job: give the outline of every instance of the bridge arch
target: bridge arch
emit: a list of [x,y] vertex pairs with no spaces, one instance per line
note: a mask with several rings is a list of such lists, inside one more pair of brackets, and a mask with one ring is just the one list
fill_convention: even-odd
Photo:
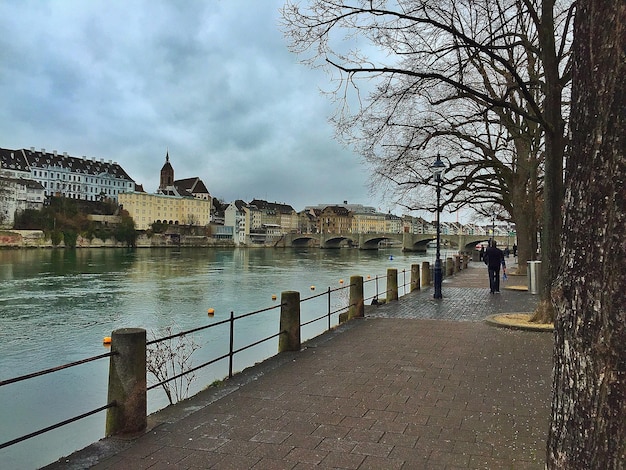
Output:
[[359,248],[365,250],[375,250],[379,248],[380,242],[387,240],[396,242],[403,243],[403,238],[402,234],[359,234]]
[[351,247],[355,245],[355,239],[349,235],[341,234],[330,234],[327,236],[323,235],[321,239],[320,246],[322,248],[329,248],[331,249],[340,248],[341,246],[346,244]]

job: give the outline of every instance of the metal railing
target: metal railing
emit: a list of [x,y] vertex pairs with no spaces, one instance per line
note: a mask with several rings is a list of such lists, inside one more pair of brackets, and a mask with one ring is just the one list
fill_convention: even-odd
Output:
[[[35,431],[0,444],[0,449],[5,448],[61,427],[87,417],[115,406],[115,401],[105,405],[57,423]],[[0,381],[0,387],[56,372],[66,369],[84,364],[101,359],[108,358],[114,355],[114,352],[107,353],[91,357],[59,366],[5,380]]]
[[[229,318],[218,322],[166,336],[146,342],[146,347],[165,341],[228,324],[229,328],[229,347],[228,352],[203,363],[176,374],[164,380],[146,387],[147,392],[160,386],[228,358],[228,377],[233,378],[233,363],[235,355],[258,345],[279,337],[286,332],[281,331],[248,344],[239,348],[234,348],[235,321],[280,308],[283,304],[273,306],[236,316],[232,310]],[[334,289],[330,287],[325,291],[300,300],[300,304],[327,296],[327,308],[324,314],[300,323],[300,328],[327,319],[327,331],[332,328],[332,317],[347,311],[351,306],[349,302],[334,309],[331,305],[331,294],[341,292],[352,287],[348,284]],[[44,433],[54,430],[71,423],[116,406],[116,402],[112,401],[102,406],[30,433],[0,444],[0,450]],[[0,387],[12,384],[105,358],[110,358],[117,353],[110,352],[74,362],[5,380],[0,381]],[[369,277],[362,284],[375,282],[374,294],[363,299],[365,303],[381,296],[380,281],[388,278],[377,275],[373,278]],[[402,287],[403,295],[407,295],[407,286],[411,285],[406,280],[406,270],[398,271],[398,275],[402,275],[402,283],[398,285],[398,291]]]

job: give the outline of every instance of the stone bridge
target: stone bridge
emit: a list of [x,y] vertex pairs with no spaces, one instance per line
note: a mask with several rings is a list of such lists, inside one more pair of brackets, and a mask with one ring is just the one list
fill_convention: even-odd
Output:
[[[336,233],[296,234],[284,234],[275,244],[276,247],[302,247],[337,248],[344,246],[357,247],[364,250],[375,250],[379,248],[381,242],[389,242],[396,246],[401,245],[403,251],[414,252],[425,252],[429,243],[436,241],[436,234],[384,233],[368,233],[364,234],[350,233]],[[491,238],[487,235],[447,235],[441,234],[441,245],[450,248],[455,248],[462,252],[472,252],[476,244],[487,241]],[[513,242],[511,238],[504,236],[495,236],[498,246],[503,247]]]

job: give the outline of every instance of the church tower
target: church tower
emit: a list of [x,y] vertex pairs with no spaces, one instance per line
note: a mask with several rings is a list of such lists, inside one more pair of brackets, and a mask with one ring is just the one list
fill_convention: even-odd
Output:
[[174,170],[172,166],[169,161],[169,150],[167,150],[166,157],[166,161],[161,170],[160,175],[160,179],[159,192],[165,192],[166,188],[173,186],[174,182]]

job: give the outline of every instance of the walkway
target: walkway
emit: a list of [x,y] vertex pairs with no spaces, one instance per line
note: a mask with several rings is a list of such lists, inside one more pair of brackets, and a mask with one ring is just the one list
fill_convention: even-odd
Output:
[[434,302],[431,289],[411,294],[392,304],[367,308],[367,319],[352,321],[307,343],[301,352],[283,354],[247,370],[217,388],[211,388],[186,401],[151,416],[151,430],[135,440],[105,439],[46,468],[51,469],[159,469],[163,468],[186,469],[300,469],[315,468],[380,469],[543,469],[549,414],[552,334],[489,327],[482,321],[487,314],[508,311],[531,311],[537,299],[526,292],[502,291],[501,295],[489,295],[485,266],[476,265],[443,283],[444,300]]

